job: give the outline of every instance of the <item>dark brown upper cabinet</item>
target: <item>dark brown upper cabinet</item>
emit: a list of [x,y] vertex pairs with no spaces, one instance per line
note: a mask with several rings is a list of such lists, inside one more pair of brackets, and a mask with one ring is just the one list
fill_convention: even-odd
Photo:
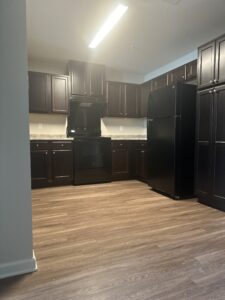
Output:
[[225,82],[225,58],[224,60],[225,52],[225,35],[214,40],[204,45],[198,48],[198,88],[203,88],[212,86],[223,83]]
[[125,117],[132,117],[137,118],[135,117],[140,117],[140,113],[141,95],[141,90],[139,85],[133,84],[129,84],[125,83],[123,89],[123,98],[125,109],[125,114],[124,112]]
[[102,100],[105,96],[105,67],[102,65],[93,64],[89,64],[88,67],[88,75],[89,81],[88,79],[89,89],[89,96],[94,97],[100,97]]
[[68,73],[70,77],[71,85],[71,95],[86,96],[94,97],[100,100],[104,100],[105,96],[105,66],[101,65],[88,63],[79,61],[69,61],[68,66]]
[[216,52],[215,69],[215,84],[220,84],[225,82],[225,35],[222,37],[217,39],[216,42]]
[[214,84],[215,74],[215,67],[214,69],[215,61],[215,42],[213,41],[203,46],[199,47],[198,52],[198,88],[204,88]]
[[168,78],[167,74],[164,74],[160,76],[153,79],[152,82],[152,90],[156,90],[168,85]]
[[185,65],[182,66],[173,70],[168,73],[168,84],[174,84],[178,82],[181,82],[185,80]]
[[186,64],[186,79],[187,81],[195,79],[197,76],[197,60],[193,60],[195,61],[191,61],[191,62]]
[[68,76],[62,75],[54,75],[43,73],[29,71],[29,111],[32,113],[67,113],[68,109],[68,88],[69,80]]
[[140,117],[141,92],[140,86],[135,84],[131,84],[118,82],[107,81],[106,88],[107,110],[107,116],[112,117]]
[[73,95],[77,95],[86,96],[88,93],[88,78],[87,63],[79,61],[69,61],[68,66],[68,73],[70,77],[71,87],[71,94]]
[[68,76],[60,75],[52,75],[51,77],[52,85],[51,83],[52,91],[52,112],[59,113],[67,113],[68,111],[68,107],[69,89],[68,91],[69,83],[68,85],[69,78]]
[[147,117],[148,101],[149,95],[152,89],[151,85],[151,81],[149,82],[141,85],[141,100],[140,113],[140,117]]
[[30,112],[37,113],[46,113],[50,112],[51,108],[51,76],[52,75],[43,73],[37,72],[29,72],[29,106]]
[[114,117],[120,117],[124,115],[124,105],[122,108],[122,83],[118,82],[115,82],[107,81],[106,86],[106,91],[107,111],[107,116]]

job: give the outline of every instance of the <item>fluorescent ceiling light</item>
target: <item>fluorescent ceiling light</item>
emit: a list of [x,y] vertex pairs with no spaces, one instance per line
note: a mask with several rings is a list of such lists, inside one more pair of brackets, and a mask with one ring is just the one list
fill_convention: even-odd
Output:
[[101,28],[92,41],[89,45],[90,48],[96,48],[98,45],[105,37],[111,30],[123,15],[127,10],[128,8],[127,6],[120,4],[119,4],[109,17],[107,19]]

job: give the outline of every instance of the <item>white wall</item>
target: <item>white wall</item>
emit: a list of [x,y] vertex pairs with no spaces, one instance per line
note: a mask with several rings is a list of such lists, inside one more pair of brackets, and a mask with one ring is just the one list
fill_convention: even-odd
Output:
[[184,56],[179,58],[174,61],[170,62],[170,63],[163,66],[151,72],[144,77],[144,81],[147,81],[159,76],[166,73],[183,65],[196,59],[197,59],[197,49],[189,53]]
[[25,0],[0,0],[0,54],[1,66],[0,70],[1,74],[0,83],[1,98],[0,105],[0,139],[1,143],[0,150],[0,253],[0,278],[23,273],[30,272],[35,270],[35,259],[33,258],[32,241],[32,221],[31,198],[30,171],[29,137],[28,130],[28,94],[27,71],[26,30],[26,4]]

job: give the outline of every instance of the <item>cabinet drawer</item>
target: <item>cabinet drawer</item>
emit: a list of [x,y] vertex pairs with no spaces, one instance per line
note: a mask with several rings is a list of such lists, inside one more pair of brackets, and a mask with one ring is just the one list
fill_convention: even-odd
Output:
[[120,140],[116,140],[118,141],[112,141],[112,149],[127,149],[129,144],[128,141]]
[[52,150],[72,150],[73,146],[72,141],[52,141]]
[[31,151],[40,150],[48,150],[49,148],[49,142],[47,141],[31,141],[30,145]]
[[146,149],[147,145],[147,141],[143,140],[144,141],[137,141],[135,144],[135,148],[138,149]]

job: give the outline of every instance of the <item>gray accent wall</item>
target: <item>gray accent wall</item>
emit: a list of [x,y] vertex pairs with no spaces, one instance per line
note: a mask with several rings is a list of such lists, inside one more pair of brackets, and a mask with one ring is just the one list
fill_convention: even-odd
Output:
[[26,0],[1,0],[0,3],[0,107],[0,278],[34,271],[36,267],[32,244],[32,205],[31,198],[30,165],[28,107],[28,88],[27,65],[26,24]]

